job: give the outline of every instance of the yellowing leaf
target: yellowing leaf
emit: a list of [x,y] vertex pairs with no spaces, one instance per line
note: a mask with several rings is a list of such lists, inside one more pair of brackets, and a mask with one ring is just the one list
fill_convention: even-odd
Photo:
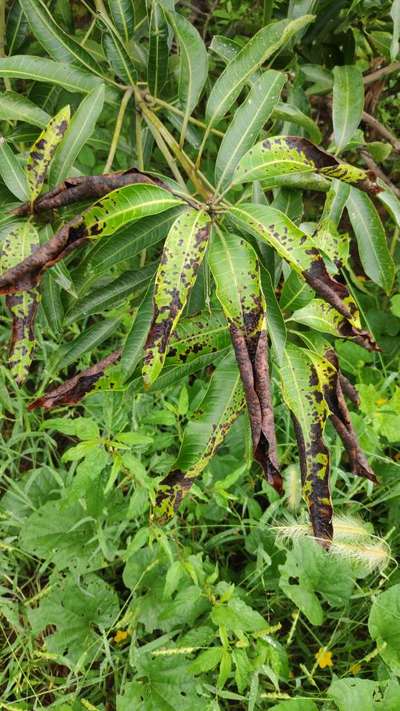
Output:
[[58,112],[56,116],[52,118],[33,145],[30,151],[27,162],[27,178],[31,201],[33,202],[41,192],[47,173],[48,168],[57,147],[66,132],[70,118],[70,107],[67,105]]

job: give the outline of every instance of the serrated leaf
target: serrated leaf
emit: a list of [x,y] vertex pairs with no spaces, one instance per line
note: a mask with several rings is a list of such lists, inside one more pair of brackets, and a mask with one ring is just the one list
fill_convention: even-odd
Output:
[[280,72],[269,70],[262,74],[260,78],[253,84],[247,97],[241,106],[237,109],[220,145],[215,164],[215,176],[219,187],[223,188],[230,183],[234,170],[241,157],[249,150],[257,138],[261,130],[271,114],[278,100],[286,79],[285,75]]
[[179,14],[169,12],[167,15],[168,19],[174,30],[179,44],[180,52],[178,95],[181,103],[184,108],[184,115],[181,133],[181,142],[182,144],[186,134],[189,118],[199,99],[208,75],[208,57],[206,48],[202,39],[196,28],[183,16]]
[[333,83],[333,94],[332,113],[334,133],[336,147],[338,152],[343,150],[353,135],[359,124],[364,106],[364,87],[361,69],[356,65],[344,65],[342,66],[336,66],[333,71],[334,82]]
[[193,481],[204,469],[213,456],[217,448],[223,441],[227,433],[245,405],[245,399],[239,371],[232,350],[218,365],[212,376],[207,392],[202,402],[199,415],[190,420],[185,429],[180,451],[177,459],[171,472],[161,483],[154,512],[155,516],[161,520],[171,518],[175,512],[183,498],[191,488]]
[[208,98],[206,109],[206,118],[210,125],[223,118],[234,102],[245,84],[252,75],[266,60],[286,43],[295,34],[315,18],[311,15],[307,15],[294,21],[284,20],[269,24],[256,33],[229,63],[215,83]]
[[33,33],[48,54],[56,61],[79,64],[85,68],[89,73],[93,73],[101,75],[101,71],[97,64],[89,52],[78,44],[74,39],[57,25],[50,11],[41,0],[20,0],[20,4],[29,22]]
[[25,173],[22,167],[18,161],[12,150],[8,145],[3,137],[0,137],[0,175],[4,182],[4,183],[11,193],[16,196],[19,200],[24,201],[28,199],[28,187]]
[[155,381],[162,369],[170,336],[175,329],[186,302],[190,290],[196,278],[197,272],[204,256],[208,241],[210,225],[210,219],[206,212],[191,209],[179,215],[172,226],[166,240],[164,247],[160,265],[156,275],[154,298],[154,310],[152,322],[146,343],[143,373],[145,385],[149,386]]
[[357,241],[361,262],[365,272],[373,281],[381,286],[388,293],[393,285],[395,271],[394,264],[387,245],[386,235],[378,213],[370,198],[365,194],[355,188],[352,188],[346,204],[350,219]]
[[33,145],[30,150],[26,165],[27,177],[31,203],[35,200],[42,190],[44,182],[46,178],[48,168],[58,145],[62,139],[68,127],[70,116],[70,107],[67,105],[58,112],[56,116],[52,118]]
[[328,373],[332,367],[329,362],[315,356],[310,360],[309,353],[289,343],[286,348],[284,359],[280,369],[282,393],[286,404],[294,417],[296,437],[298,442],[304,497],[308,506],[315,537],[321,542],[330,541],[333,535],[332,520],[332,506],[329,488],[329,475],[330,471],[329,452],[323,441],[323,434],[329,410],[323,395],[324,388],[328,382]]
[[95,128],[96,122],[103,108],[105,87],[101,83],[98,88],[94,89],[88,96],[83,99],[73,116],[65,133],[62,143],[57,148],[51,166],[49,178],[49,182],[50,186],[54,186],[61,182],[70,175],[73,165],[81,150],[92,134]]
[[8,120],[23,121],[32,125],[44,128],[48,123],[51,117],[48,113],[39,107],[28,98],[24,96],[10,91],[0,94],[0,120]]

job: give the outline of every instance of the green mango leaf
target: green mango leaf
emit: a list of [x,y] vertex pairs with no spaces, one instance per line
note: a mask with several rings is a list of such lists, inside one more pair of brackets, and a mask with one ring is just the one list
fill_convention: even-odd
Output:
[[3,137],[0,137],[0,175],[4,183],[11,193],[16,196],[19,200],[24,201],[28,199],[28,187],[25,173],[22,167],[18,161],[12,150]]
[[134,31],[134,0],[108,0],[108,4],[111,16],[116,28],[120,34],[122,39],[126,44],[132,38]]
[[77,670],[91,665],[101,652],[103,645],[102,633],[106,633],[114,623],[119,611],[118,595],[111,586],[96,575],[88,575],[78,582],[71,575],[60,579],[52,585],[49,593],[42,598],[38,607],[30,610],[28,614],[33,634],[37,636],[50,625],[55,627],[55,631],[45,635],[46,649],[52,654],[59,655],[60,659],[72,669]]
[[[61,87],[67,91],[82,93],[88,93],[99,86],[100,82],[99,78],[85,72],[66,63],[58,62],[46,58],[26,55],[18,55],[5,58],[0,58],[0,76],[3,78],[30,80],[47,83]],[[106,94],[106,100],[115,102],[115,92],[108,90]]]
[[369,616],[368,625],[369,632],[378,647],[380,655],[385,663],[395,675],[400,675],[400,584],[397,584],[377,595],[373,600]]
[[362,266],[367,275],[387,292],[391,290],[393,283],[395,271],[393,260],[388,249],[385,232],[377,210],[368,196],[355,188],[352,188],[346,205],[356,238]]
[[160,5],[156,0],[152,0],[151,5],[149,33],[149,50],[147,68],[147,79],[151,95],[158,97],[166,81],[168,73],[168,56],[169,52],[168,45],[168,26],[163,12]]
[[231,181],[235,167],[243,155],[251,148],[278,101],[281,92],[286,81],[286,77],[283,73],[270,70],[262,74],[258,80],[253,84],[247,97],[243,103],[235,112],[233,118],[226,131],[217,155],[215,167],[215,177],[218,184],[217,189],[226,187]]
[[400,224],[400,200],[391,190],[386,187],[386,188],[380,191],[377,196],[393,219],[395,223],[399,228]]
[[355,183],[361,182],[368,177],[366,172],[360,169],[341,162],[333,156],[316,146],[306,139],[296,136],[274,136],[265,139],[257,144],[244,155],[238,164],[233,176],[232,184],[238,184],[256,180],[269,180],[285,174],[292,174],[318,172],[329,177],[338,178],[346,182]]
[[391,44],[390,49],[390,58],[392,62],[398,57],[399,49],[400,23],[400,4],[399,0],[393,0],[391,8],[390,13],[393,23],[393,28]]
[[89,73],[101,75],[101,71],[97,63],[89,52],[78,44],[71,36],[59,27],[53,18],[52,14],[42,0],[20,0],[20,4],[29,22],[32,32],[50,57],[57,61],[82,65]]
[[364,87],[361,69],[356,65],[345,65],[341,66],[336,66],[333,71],[333,96],[332,111],[334,134],[336,147],[338,152],[344,149],[350,140],[358,126],[361,118],[364,104]]
[[119,322],[115,319],[102,319],[86,329],[74,340],[63,344],[52,354],[51,365],[50,369],[52,375],[75,362],[88,351],[92,350],[103,342],[117,329]]
[[106,236],[112,234],[125,225],[147,216],[163,212],[174,206],[184,204],[181,200],[162,188],[148,184],[133,184],[116,189],[99,200],[82,214],[82,224],[86,231],[88,237]]
[[110,33],[104,36],[103,41],[105,52],[113,71],[120,80],[129,85],[134,84],[137,80],[137,73],[128,53],[124,46],[116,35],[110,31]]
[[349,333],[347,320],[330,305],[321,299],[314,298],[310,303],[299,309],[294,312],[288,321],[293,321],[300,323],[320,332],[327,333],[336,337],[348,338],[352,337],[351,328]]
[[286,404],[294,417],[295,431],[299,449],[303,488],[303,494],[309,510],[315,537],[322,543],[331,540],[333,535],[332,520],[332,506],[329,487],[329,477],[330,471],[329,452],[324,443],[323,436],[326,421],[329,414],[329,409],[323,395],[324,388],[328,385],[329,377],[330,363],[314,355],[311,361],[310,354],[294,345],[287,344],[284,360],[280,368],[282,394]]
[[275,353],[277,361],[280,365],[282,361],[287,338],[287,332],[284,319],[276,297],[269,272],[262,267],[260,273],[262,289],[263,290],[267,308],[266,312],[267,324],[267,329],[271,339],[272,347]]
[[199,99],[208,75],[208,57],[205,45],[197,29],[184,16],[177,13],[167,12],[167,18],[175,33],[179,46],[179,70],[178,93],[180,102],[184,109],[184,116],[181,131],[181,137],[180,141],[182,145],[186,135],[189,118]]
[[317,144],[321,142],[322,138],[320,130],[317,124],[309,116],[304,113],[294,104],[279,101],[273,110],[273,119],[276,119],[284,121],[288,121],[304,128],[313,142]]
[[41,133],[31,148],[29,154],[26,167],[30,198],[31,202],[35,200],[42,190],[47,173],[48,168],[58,145],[63,138],[68,126],[70,118],[70,107],[67,105],[57,113],[55,117],[51,119],[48,125]]
[[23,121],[32,125],[44,128],[52,117],[47,112],[40,108],[28,98],[20,94],[10,91],[0,94],[0,120],[6,120]]
[[100,84],[98,88],[94,90],[86,97],[83,100],[74,114],[66,131],[62,143],[58,145],[51,165],[49,177],[49,185],[54,186],[61,182],[70,175],[75,161],[81,150],[92,134],[95,128],[96,122],[102,110],[104,101],[104,84]]
[[208,242],[210,226],[210,218],[205,212],[191,209],[179,215],[172,226],[166,240],[159,268],[156,275],[154,299],[154,313],[145,348],[145,357],[143,369],[144,385],[149,386],[155,381],[162,369],[165,360],[167,345],[171,334],[175,329],[187,300],[189,292],[195,281],[198,269],[203,259]]
[[125,342],[121,357],[120,365],[124,374],[124,380],[126,380],[132,375],[143,356],[144,348],[149,330],[151,325],[153,313],[153,294],[154,288],[152,282],[146,291],[134,317],[132,325]]
[[243,87],[254,73],[264,62],[284,45],[298,32],[315,18],[311,14],[293,21],[287,20],[271,23],[257,32],[228,64],[212,88],[206,106],[206,118],[210,126],[223,118],[235,101]]
[[224,358],[218,365],[212,376],[207,392],[201,404],[199,415],[190,420],[185,429],[180,451],[177,459],[169,475],[161,483],[154,511],[154,515],[161,520],[171,518],[181,502],[192,486],[193,479],[199,476],[213,456],[217,448],[223,441],[227,433],[245,405],[245,399],[239,371],[232,350]]

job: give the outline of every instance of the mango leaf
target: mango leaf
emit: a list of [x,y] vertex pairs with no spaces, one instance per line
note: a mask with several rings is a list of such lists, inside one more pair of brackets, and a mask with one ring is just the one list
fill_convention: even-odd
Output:
[[204,256],[208,241],[210,226],[210,218],[205,212],[190,209],[178,217],[172,226],[165,242],[160,264],[156,276],[155,284],[153,317],[145,347],[145,357],[143,369],[144,385],[149,386],[154,382],[161,371],[164,363],[169,339],[177,324],[187,300],[189,292],[195,281],[198,269]]
[[[46,58],[26,55],[17,55],[5,58],[0,58],[0,77],[5,78],[30,80],[53,84],[61,87],[67,91],[83,93],[88,93],[99,86],[100,79],[66,63],[58,62]],[[109,90],[106,94],[106,100],[110,100],[113,95]]]
[[128,53],[118,37],[111,30],[110,33],[104,36],[103,40],[106,56],[116,76],[126,84],[131,85],[137,80],[137,73]]
[[287,20],[271,23],[257,32],[229,63],[213,86],[206,105],[206,118],[211,126],[224,117],[235,101],[243,87],[258,68],[273,54],[277,51],[299,31],[315,18],[311,15],[307,15],[293,21]]
[[10,91],[0,94],[0,120],[8,120],[23,121],[32,125],[44,128],[51,118],[47,112],[40,108],[28,98],[24,96]]
[[299,272],[316,293],[335,308],[348,322],[349,333],[362,345],[370,349],[376,348],[376,344],[367,332],[360,330],[359,313],[356,305],[345,286],[330,276],[312,238],[293,224],[283,213],[268,206],[249,203],[244,203],[237,207],[231,207],[229,211],[230,219],[241,228],[271,245],[290,265],[295,271]]
[[52,118],[33,145],[29,153],[26,166],[28,183],[31,202],[33,202],[41,192],[47,173],[48,168],[57,147],[66,132],[69,123],[70,115],[70,107],[67,105],[58,112],[56,116]]
[[400,4],[399,0],[393,0],[391,8],[390,13],[393,23],[393,28],[391,45],[390,50],[390,57],[392,62],[397,58],[399,51],[400,20]]
[[339,267],[347,262],[349,251],[349,241],[346,235],[340,235],[337,230],[342,214],[350,193],[350,186],[338,180],[333,180],[327,195],[324,206],[323,213],[320,220],[314,237],[319,249],[327,255],[335,265]]
[[387,245],[386,235],[378,213],[370,198],[356,188],[352,188],[346,205],[356,238],[361,261],[364,271],[374,282],[378,284],[388,293],[392,287],[395,273],[395,267]]
[[178,94],[181,105],[184,107],[184,116],[182,125],[180,142],[183,144],[187,129],[189,117],[198,102],[208,74],[208,55],[203,41],[197,29],[182,15],[175,13],[167,12],[166,16],[174,31],[178,42],[180,51],[179,56],[179,71]]
[[[12,330],[9,351],[9,363],[12,374],[18,384],[22,383],[26,380],[32,360],[32,353],[35,345],[34,326],[40,297],[36,289],[7,296],[6,303],[12,317]],[[2,269],[11,268],[20,261],[31,254],[39,242],[39,236],[36,229],[30,221],[12,225],[1,245],[0,262]]]
[[315,330],[332,335],[336,337],[348,338],[352,338],[352,330],[349,326],[348,321],[329,304],[321,299],[314,298],[310,303],[300,309],[296,310],[288,320],[303,324]]
[[287,338],[287,332],[284,319],[275,294],[270,274],[267,270],[261,267],[260,277],[267,308],[266,314],[267,322],[267,329],[270,336],[273,349],[274,349],[277,361],[280,365],[282,361]]
[[124,373],[124,379],[127,380],[133,373],[143,356],[143,351],[152,320],[153,310],[152,306],[153,302],[153,284],[150,284],[145,293],[136,313],[130,330],[126,338],[121,358],[121,367]]
[[400,599],[399,595],[400,591],[400,585],[397,584],[376,596],[372,604],[369,616],[368,625],[369,632],[378,647],[380,655],[385,663],[394,674],[400,675]]
[[361,118],[364,104],[364,87],[361,69],[356,65],[345,65],[341,66],[336,66],[333,70],[333,96],[332,111],[334,134],[336,147],[338,152],[344,149],[350,140],[358,126]]
[[134,31],[134,0],[108,0],[108,4],[111,16],[115,25],[123,40],[126,44],[132,38]]
[[201,404],[199,415],[190,420],[185,430],[179,454],[172,470],[165,479],[161,482],[154,512],[155,517],[161,521],[172,517],[180,504],[183,498],[189,491],[195,477],[199,476],[213,456],[217,448],[223,441],[227,433],[245,405],[245,399],[239,371],[236,363],[234,354],[230,352],[219,364],[213,374],[206,394]]
[[33,33],[50,57],[57,61],[69,63],[79,64],[89,72],[101,75],[101,70],[89,52],[78,44],[72,37],[58,26],[53,17],[50,11],[41,0],[21,0],[20,4],[29,22]]
[[381,190],[378,194],[378,198],[382,203],[398,227],[400,226],[400,201],[398,197],[386,186],[386,188]]
[[241,157],[249,150],[257,138],[278,100],[286,79],[285,75],[280,72],[269,70],[262,74],[252,86],[248,96],[243,103],[235,112],[222,141],[217,155],[215,167],[215,177],[218,183],[217,188],[223,188],[230,183],[234,170]]
[[147,69],[147,80],[151,94],[156,97],[159,96],[162,89],[166,81],[168,72],[168,27],[162,10],[157,0],[152,0],[150,16],[149,37],[149,49]]
[[346,182],[358,184],[362,187],[363,183],[368,182],[368,175],[365,171],[340,161],[336,158],[304,138],[296,136],[274,136],[263,140],[250,149],[241,159],[234,173],[232,184],[244,183],[249,181],[270,179],[285,174],[305,173],[318,172],[332,178],[338,178]]
[[50,370],[51,374],[53,375],[60,370],[66,368],[75,362],[83,355],[105,341],[111,334],[115,332],[119,324],[118,319],[102,319],[85,329],[78,337],[71,341],[63,344],[52,354]]
[[0,175],[9,191],[20,200],[25,201],[28,196],[28,190],[26,176],[24,171],[17,159],[12,150],[8,145],[3,137],[0,137]]
[[49,177],[49,182],[50,186],[54,186],[63,181],[69,174],[79,153],[93,132],[98,118],[102,111],[104,100],[104,84],[100,84],[99,87],[94,90],[86,97],[82,101],[73,116],[67,129],[62,142],[57,148],[52,162]]
[[296,437],[298,444],[304,497],[309,510],[314,535],[322,545],[327,545],[333,536],[332,517],[333,512],[329,487],[329,477],[330,471],[329,452],[323,441],[323,434],[329,410],[322,391],[328,382],[328,373],[332,367],[329,362],[314,355],[312,359],[306,351],[292,344],[287,344],[285,356],[280,369],[282,394],[287,406],[293,415]]
[[285,102],[278,101],[273,110],[273,119],[288,121],[304,128],[313,142],[319,144],[322,138],[320,130],[317,124],[307,115],[300,110],[296,105]]
[[244,388],[252,433],[254,457],[261,465],[270,484],[279,491],[283,490],[279,470],[268,364],[265,311],[266,307],[261,285],[257,258],[254,250],[246,241],[233,234],[225,233],[217,230],[213,233],[208,257],[211,270],[216,283],[217,295],[229,324],[231,336]]

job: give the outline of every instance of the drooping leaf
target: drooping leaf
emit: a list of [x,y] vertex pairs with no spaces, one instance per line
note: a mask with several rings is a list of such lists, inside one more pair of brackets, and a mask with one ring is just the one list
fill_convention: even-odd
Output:
[[282,362],[283,355],[287,338],[287,332],[284,319],[275,294],[270,274],[266,269],[261,268],[260,276],[262,288],[266,302],[266,307],[267,330],[270,336],[272,344],[278,363]]
[[116,27],[120,34],[122,39],[126,43],[132,38],[134,31],[134,0],[108,0],[109,7],[111,16],[114,22]]
[[168,341],[177,324],[188,297],[189,292],[195,280],[207,246],[210,227],[210,218],[206,213],[190,209],[178,217],[172,226],[166,240],[159,268],[156,275],[153,318],[145,348],[145,358],[143,370],[144,381],[147,386],[151,385],[160,373],[164,363]]
[[337,337],[348,338],[352,338],[352,331],[347,320],[329,304],[321,299],[314,298],[310,303],[299,309],[294,312],[289,320],[292,320],[307,326],[314,330],[329,334]]
[[249,203],[243,203],[239,206],[230,208],[229,213],[230,219],[242,229],[270,244],[290,265],[293,269],[299,272],[316,293],[335,308],[348,322],[349,332],[361,344],[370,349],[376,348],[376,344],[367,332],[360,330],[359,313],[356,305],[345,286],[331,277],[316,247],[313,238],[295,226],[283,213],[268,206]]
[[273,111],[273,118],[284,121],[288,121],[304,128],[313,142],[319,144],[322,138],[320,130],[317,124],[308,115],[304,113],[294,104],[278,101],[278,102]]
[[248,96],[240,107],[236,110],[232,120],[224,136],[217,155],[215,167],[215,176],[219,187],[224,188],[230,182],[235,168],[240,159],[252,146],[270,115],[278,100],[286,79],[285,75],[270,69],[264,73],[252,86]]
[[208,74],[208,55],[203,41],[197,29],[184,16],[177,13],[167,12],[167,18],[174,31],[179,44],[180,54],[178,93],[179,99],[184,110],[184,115],[181,132],[181,144],[185,137],[189,118],[193,110],[198,102]]
[[345,148],[358,126],[361,118],[364,104],[364,88],[361,69],[356,65],[344,65],[342,66],[336,66],[333,71],[334,82],[333,83],[333,96],[332,111],[334,134],[337,151],[339,152]]
[[101,71],[97,63],[89,52],[78,44],[73,38],[60,27],[56,23],[51,13],[42,0],[20,0],[21,6],[29,22],[33,33],[50,57],[56,61],[77,64],[86,69],[89,73],[93,73],[101,75]]
[[3,137],[0,137],[0,175],[6,186],[10,191],[14,195],[19,199],[25,201],[28,197],[28,187],[25,173],[22,167],[18,161],[12,150],[8,145]]
[[367,275],[388,293],[392,287],[395,273],[393,260],[388,249],[385,232],[377,210],[368,196],[355,188],[352,188],[346,205],[357,241],[358,249],[362,265]]
[[31,203],[35,200],[42,190],[44,182],[46,178],[48,168],[58,145],[62,139],[69,125],[70,113],[70,108],[68,105],[61,109],[42,132],[31,148],[26,165],[30,197]]
[[230,352],[219,364],[213,374],[206,394],[201,404],[201,413],[190,421],[186,427],[180,451],[173,468],[166,478],[161,482],[154,512],[157,519],[164,520],[172,517],[184,497],[190,489],[194,480],[205,468],[243,408],[245,404],[245,399],[239,371],[236,363],[234,354]]
[[147,69],[147,80],[151,94],[156,97],[159,96],[167,78],[168,68],[168,26],[163,12],[160,5],[156,0],[152,0],[151,7],[149,29],[149,49]]
[[32,101],[28,98],[20,94],[10,91],[0,94],[0,120],[9,120],[22,121],[43,128],[46,126],[51,118],[48,113],[39,107]]
[[254,457],[260,463],[269,481],[279,492],[283,488],[279,470],[273,412],[269,378],[265,311],[266,307],[261,285],[257,258],[253,249],[247,242],[236,235],[216,230],[212,236],[208,259],[217,289],[217,295],[227,319],[245,393],[252,433]]
[[314,237],[320,251],[327,255],[334,264],[339,267],[347,262],[349,251],[349,240],[347,235],[339,234],[338,229],[339,223],[350,192],[350,186],[338,180],[333,180],[325,201],[323,212],[315,233]]
[[[32,354],[35,344],[35,338],[34,331],[36,315],[40,297],[36,289],[10,295],[6,298],[6,304],[12,316],[12,329],[9,350],[9,363],[12,374],[18,384],[24,383],[28,374],[32,360]],[[39,242],[39,235],[30,221],[23,223],[18,223],[10,229],[1,244],[0,263],[2,270],[10,268],[31,254]]]
[[274,136],[263,140],[248,151],[241,159],[235,171],[232,183],[237,184],[257,180],[264,180],[287,174],[292,174],[318,172],[332,178],[337,178],[343,181],[358,184],[360,188],[364,185],[369,186],[368,175],[365,171],[340,161],[336,158],[304,138],[297,136]]
[[225,116],[248,80],[261,65],[295,35],[299,31],[315,18],[311,15],[307,15],[293,21],[287,20],[271,23],[257,32],[228,64],[212,88],[206,105],[206,117],[210,126]]
[[83,100],[74,114],[65,133],[62,143],[57,148],[51,166],[49,177],[49,185],[54,186],[63,181],[69,174],[79,153],[93,132],[98,118],[102,110],[104,101],[104,84],[100,84],[98,88],[94,90],[86,97]]
[[296,436],[298,444],[304,497],[308,506],[315,537],[325,546],[333,537],[332,518],[332,506],[329,487],[329,475],[330,471],[329,452],[323,441],[323,434],[329,410],[323,395],[324,387],[327,383],[329,370],[332,366],[325,360],[314,355],[312,360],[307,352],[289,343],[286,348],[285,357],[280,369],[282,393],[285,401],[293,416]]
[[57,387],[47,390],[44,395],[36,399],[28,405],[28,409],[33,410],[40,407],[47,409],[69,405],[75,405],[89,392],[95,387],[97,381],[101,378],[108,367],[119,360],[121,353],[120,351],[115,351],[97,363],[80,372]]

